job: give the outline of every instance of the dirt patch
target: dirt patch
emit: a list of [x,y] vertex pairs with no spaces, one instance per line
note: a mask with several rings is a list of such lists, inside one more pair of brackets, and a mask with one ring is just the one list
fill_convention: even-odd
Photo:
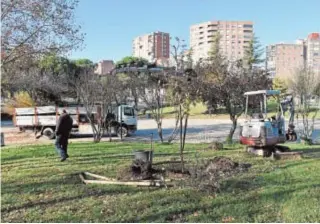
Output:
[[248,170],[252,166],[249,164],[240,164],[231,160],[230,158],[224,157],[215,157],[215,158],[208,160],[197,161],[196,163],[186,163],[184,167],[184,172],[182,172],[181,165],[180,163],[176,163],[168,164],[164,167],[166,171],[166,178],[179,181],[177,185],[182,186],[189,186],[194,187],[200,190],[203,190],[211,192],[215,192],[219,190],[222,182],[228,178],[239,174]]
[[221,185],[222,181],[228,178],[239,174],[248,170],[251,166],[251,164],[240,164],[231,160],[230,158],[224,157],[216,157],[213,159],[208,160],[200,164],[196,164],[189,169],[191,176],[191,180],[189,184],[193,186],[197,187],[201,190],[210,191],[210,192],[219,190]]
[[161,170],[154,169],[152,166],[150,162],[146,162],[141,160],[134,160],[130,166],[121,168],[118,171],[116,176],[117,180],[126,181],[143,180],[147,180],[160,179],[161,174],[162,175],[164,171],[160,169]]
[[216,150],[214,151],[219,150],[223,150],[223,143],[219,142],[212,142],[207,148],[207,150]]
[[220,190],[222,182],[230,177],[237,175],[248,170],[251,166],[251,164],[240,164],[231,160],[230,158],[224,157],[215,157],[214,159],[198,161],[195,163],[190,163],[192,162],[185,163],[183,172],[181,165],[178,161],[173,161],[160,165],[155,165],[151,167],[151,163],[146,163],[142,161],[133,161],[131,165],[120,169],[117,173],[117,179],[122,181],[145,180],[152,180],[165,178],[173,181],[175,186],[180,187],[192,187],[209,192],[215,192]]

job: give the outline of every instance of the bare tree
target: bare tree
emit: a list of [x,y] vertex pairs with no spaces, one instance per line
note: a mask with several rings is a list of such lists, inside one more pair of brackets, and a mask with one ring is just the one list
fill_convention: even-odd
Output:
[[165,98],[166,100],[165,93],[166,95],[165,89],[168,82],[168,73],[162,70],[160,71],[148,72],[140,73],[139,78],[139,83],[136,82],[136,91],[143,103],[144,102],[151,112],[153,118],[157,124],[157,129],[159,137],[161,142],[163,142],[162,119],[163,121],[163,108],[165,105]]
[[192,68],[192,49],[187,51],[185,41],[179,37],[175,37],[175,43],[171,45],[171,51],[170,53],[174,61],[175,65],[175,73],[171,74],[170,81],[171,85],[168,85],[166,90],[167,92],[166,98],[170,105],[174,107],[175,121],[175,125],[172,132],[168,138],[168,142],[171,143],[175,139],[177,135],[180,129],[180,138],[181,136],[181,129],[182,131],[181,124],[182,115],[181,102],[182,102],[181,95],[177,94],[178,92],[176,91],[177,87],[181,84],[181,78],[175,78],[183,75],[185,68]]
[[107,127],[106,122],[107,111],[108,106],[112,105],[114,89],[113,88],[111,79],[100,80],[100,78],[94,74],[92,69],[83,69],[83,70],[79,77],[75,81],[74,86],[77,93],[86,110],[87,116],[91,125],[93,133],[94,142],[99,142],[103,136]]
[[294,96],[300,100],[297,106],[297,119],[299,119],[299,114],[302,119],[302,129],[299,130],[302,139],[308,144],[312,144],[312,134],[314,130],[314,124],[316,116],[320,109],[319,106],[312,105],[312,98],[318,98],[319,100],[320,94],[320,75],[307,68],[301,68],[296,71],[293,77],[289,82],[289,88],[292,92]]
[[176,128],[178,122],[180,132],[179,136],[180,148],[179,146],[182,173],[184,170],[184,154],[183,156],[185,146],[186,136],[191,105],[194,104],[200,95],[200,83],[198,79],[197,69],[191,68],[184,70],[183,74],[176,76],[172,76],[169,83],[171,91],[171,95],[176,108],[175,112],[176,116]]
[[78,48],[81,44],[84,36],[80,32],[80,26],[76,25],[74,19],[74,10],[77,5],[77,0],[35,0],[31,1],[23,0],[2,0],[1,5],[1,64],[2,78],[1,83],[3,88],[9,90],[11,81],[20,75],[21,71],[27,70],[35,65],[42,55],[54,52],[58,54],[66,53],[73,49]]

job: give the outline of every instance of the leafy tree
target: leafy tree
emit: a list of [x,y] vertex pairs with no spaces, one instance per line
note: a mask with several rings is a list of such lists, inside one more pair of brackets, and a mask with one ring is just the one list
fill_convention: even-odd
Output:
[[213,108],[215,108],[219,105],[224,106],[230,118],[232,125],[227,140],[229,142],[231,141],[237,126],[238,119],[244,111],[245,104],[244,101],[245,99],[243,95],[246,91],[251,91],[270,88],[271,83],[266,72],[246,66],[240,61],[233,62],[231,61],[227,61],[221,53],[219,49],[220,43],[219,33],[214,39],[211,51],[210,50],[208,60],[203,64],[202,81],[203,82],[202,89],[202,98],[207,104]]
[[78,59],[73,61],[75,64],[77,66],[81,68],[85,67],[88,68],[94,68],[95,65],[91,60],[83,58],[82,59]]
[[116,67],[118,68],[122,66],[132,66],[141,67],[148,64],[148,61],[146,59],[137,57],[129,56],[127,56],[123,58],[116,63]]
[[47,54],[53,52],[60,54],[68,52],[73,49],[80,47],[83,40],[83,35],[80,31],[80,26],[76,25],[74,19],[74,11],[78,3],[78,0],[37,0],[29,1],[3,0],[1,3],[1,27],[2,35],[1,48],[2,54],[1,63],[3,71],[7,71],[14,64],[24,68],[29,67],[30,63],[27,62],[31,59],[37,59],[41,55]]
[[273,86],[272,86],[274,90],[278,90],[281,91],[281,95],[280,96],[282,97],[286,95],[288,91],[288,85],[285,79],[279,78],[280,77],[275,77],[273,80]]
[[265,60],[261,58],[264,52],[264,51],[260,43],[258,38],[256,36],[252,36],[254,37],[250,40],[249,45],[246,49],[245,51],[244,60],[245,65],[248,66],[249,70],[252,70],[254,66],[264,62]]
[[30,107],[35,106],[35,103],[31,97],[28,93],[29,92],[22,91],[18,91],[20,92],[16,92],[11,100],[7,103],[3,109],[4,109],[5,113],[12,115],[14,114],[14,108],[21,107]]

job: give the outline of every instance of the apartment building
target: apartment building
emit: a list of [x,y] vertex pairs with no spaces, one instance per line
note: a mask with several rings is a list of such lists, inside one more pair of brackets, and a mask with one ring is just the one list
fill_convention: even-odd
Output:
[[296,41],[296,44],[276,44],[267,46],[266,53],[266,68],[270,74],[271,78],[278,77],[287,78],[293,75],[296,70],[305,66],[307,67],[315,72],[320,74],[320,33],[310,33],[306,39],[300,39]]
[[115,65],[113,61],[111,60],[103,60],[99,62],[98,61],[97,67],[95,71],[96,74],[100,75],[104,75],[108,74],[114,69]]
[[305,49],[304,42],[299,41],[297,44],[287,44],[281,43],[267,46],[266,53],[266,68],[269,73],[271,78],[277,77],[286,78],[292,76],[297,69],[304,67],[305,57]]
[[249,21],[210,21],[190,26],[190,46],[193,52],[193,58],[194,62],[204,59],[208,57],[208,53],[212,46],[214,36],[219,33],[221,37],[220,42],[220,46],[222,54],[230,61],[237,60],[243,58],[245,54],[245,50],[248,46],[253,37],[253,22]]
[[141,57],[146,59],[150,62],[154,62],[158,60],[165,61],[165,60],[169,60],[170,54],[170,37],[169,33],[159,32],[155,32],[137,37],[133,40],[133,56],[137,57]]
[[305,42],[306,46],[306,65],[315,72],[320,74],[320,33],[313,33],[309,34]]

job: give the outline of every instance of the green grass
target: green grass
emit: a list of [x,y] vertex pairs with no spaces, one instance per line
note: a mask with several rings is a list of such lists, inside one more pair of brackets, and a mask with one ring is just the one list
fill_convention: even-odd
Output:
[[[205,193],[189,188],[175,188],[165,189],[124,186],[94,185],[85,185],[80,182],[77,174],[82,171],[89,171],[93,173],[114,177],[118,169],[131,163],[130,157],[111,157],[116,154],[133,152],[131,150],[148,148],[150,144],[132,143],[72,143],[69,147],[70,159],[64,163],[60,162],[54,152],[53,145],[44,145],[3,148],[1,152],[1,167],[2,171],[1,186],[1,217],[3,222],[174,222],[178,221],[189,222],[222,222],[228,220],[234,222],[320,222],[320,147],[289,144],[292,149],[305,151],[305,158],[301,160],[289,160],[275,161],[270,158],[256,157],[246,154],[239,145],[230,146],[224,151],[202,151],[208,146],[189,144],[185,146],[187,151],[198,151],[201,158],[212,158],[220,155],[231,157],[234,161],[251,163],[252,167],[248,172],[226,180],[222,184],[222,190],[218,193]],[[155,152],[178,152],[179,145],[165,145],[155,144]],[[171,157],[156,156],[155,161],[166,160]],[[186,154],[187,159],[194,159],[195,154]]]
[[[220,119],[230,119],[230,118],[225,109],[221,108],[217,109],[216,113],[212,114],[206,114],[207,108],[206,104],[200,103],[195,104],[197,105],[192,105],[190,109],[190,118],[197,119],[213,119],[211,118]],[[267,109],[268,107],[268,117],[270,117],[277,114],[277,102],[274,100],[270,100],[269,99]],[[170,106],[163,108],[163,118],[175,118],[174,107]],[[316,111],[311,111],[308,118],[312,118],[313,115],[314,117],[315,112]],[[289,119],[289,112],[285,112],[285,117]],[[318,112],[316,116],[316,119],[320,119],[320,113]],[[140,115],[141,117],[145,117],[144,115]],[[244,119],[244,116],[239,117]],[[147,111],[148,114],[151,111]]]

